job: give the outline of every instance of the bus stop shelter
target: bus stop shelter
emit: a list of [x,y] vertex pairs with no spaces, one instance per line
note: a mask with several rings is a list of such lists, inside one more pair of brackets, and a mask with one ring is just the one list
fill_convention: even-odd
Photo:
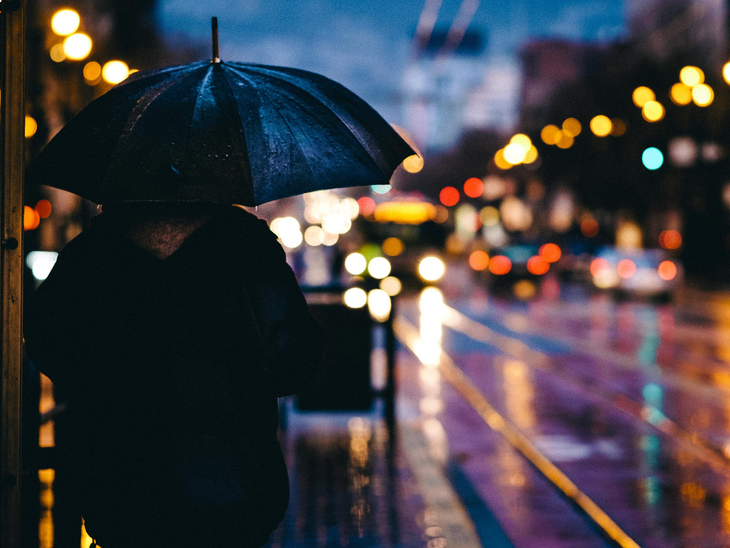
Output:
[[25,19],[24,0],[0,0],[0,41],[3,47],[0,57],[0,171],[2,178],[2,193],[0,197],[0,222],[2,226],[2,248],[0,254],[0,283],[2,315],[2,344],[0,351],[2,363],[0,414],[0,545],[4,548],[18,548],[20,543],[21,423],[21,392],[23,353],[22,325],[23,275],[23,218],[24,208],[23,193],[25,98],[24,82],[25,48]]

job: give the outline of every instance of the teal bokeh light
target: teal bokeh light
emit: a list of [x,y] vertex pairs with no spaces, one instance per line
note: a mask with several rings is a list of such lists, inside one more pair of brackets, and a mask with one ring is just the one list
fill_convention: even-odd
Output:
[[645,167],[650,170],[654,170],[658,169],[663,165],[664,161],[664,155],[658,148],[654,147],[650,147],[645,149],[642,155],[642,162]]

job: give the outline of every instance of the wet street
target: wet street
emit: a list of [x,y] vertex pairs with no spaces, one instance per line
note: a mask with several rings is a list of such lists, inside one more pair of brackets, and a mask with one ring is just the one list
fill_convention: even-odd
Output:
[[[730,295],[683,290],[671,304],[615,299],[608,295],[571,287],[526,301],[494,298],[481,287],[457,276],[442,287],[400,299],[395,326],[399,347],[397,358],[397,441],[391,460],[388,455],[387,434],[378,413],[349,418],[296,417],[285,437],[293,475],[293,501],[287,521],[272,539],[272,546],[432,546],[597,547],[706,548],[730,545]],[[314,531],[315,512],[326,512],[327,503],[343,515]],[[319,495],[311,491],[319,480]],[[333,503],[337,491],[344,497]],[[309,458],[310,469],[301,468]]]

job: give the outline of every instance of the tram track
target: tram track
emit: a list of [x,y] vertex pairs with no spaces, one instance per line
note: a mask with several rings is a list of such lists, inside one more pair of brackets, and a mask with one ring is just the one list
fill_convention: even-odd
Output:
[[466,375],[460,369],[446,352],[440,351],[436,360],[424,360],[419,347],[421,340],[421,335],[416,327],[402,318],[395,318],[394,329],[396,336],[417,358],[430,367],[436,367],[443,376],[469,404],[492,430],[499,434],[528,460],[554,487],[571,500],[578,509],[602,532],[605,537],[621,548],[640,548],[639,544],[633,539],[595,502],[587,495],[523,433],[514,424],[499,413]]
[[[579,390],[585,392],[605,404],[654,429],[671,438],[694,456],[707,464],[716,472],[730,478],[730,460],[723,447],[719,447],[699,434],[686,429],[667,416],[659,409],[644,402],[638,402],[623,394],[618,394],[602,388],[593,383],[583,382],[556,366],[559,361],[543,352],[536,350],[517,338],[498,333],[481,323],[470,318],[451,307],[443,305],[441,321],[443,325],[476,341],[488,344],[498,349],[506,355],[523,361],[528,367],[542,371],[559,378]],[[707,388],[682,382],[676,375],[655,373],[651,375],[655,381],[659,381],[692,391],[704,398],[717,397],[716,393]]]

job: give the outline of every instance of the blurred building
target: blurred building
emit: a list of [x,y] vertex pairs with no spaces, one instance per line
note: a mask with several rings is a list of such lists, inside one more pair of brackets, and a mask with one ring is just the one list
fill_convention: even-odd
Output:
[[727,47],[727,0],[625,0],[625,8],[630,37],[648,55],[659,60],[664,60],[676,57],[690,61],[702,60],[709,66],[720,66],[726,61]]
[[552,100],[563,87],[578,82],[584,78],[601,54],[601,47],[595,44],[571,42],[559,39],[541,39],[529,42],[522,48],[520,55],[522,66],[522,78],[520,120],[520,127],[528,131],[537,130],[549,123],[555,123],[549,117],[554,105]]
[[496,63],[486,57],[487,36],[482,30],[468,29],[456,41],[450,31],[437,29],[424,36],[415,36],[412,58],[404,73],[401,85],[404,124],[411,134],[417,146],[426,152],[439,152],[453,146],[458,140],[465,128],[497,128],[505,131],[515,126],[518,97],[515,92],[519,89],[519,70],[508,64]]

